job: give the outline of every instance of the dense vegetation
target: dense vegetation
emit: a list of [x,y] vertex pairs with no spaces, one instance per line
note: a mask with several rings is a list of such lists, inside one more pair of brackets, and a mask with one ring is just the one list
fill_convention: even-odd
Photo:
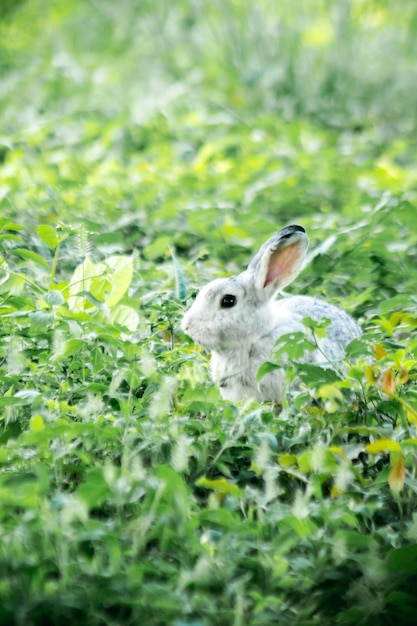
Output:
[[[2,3],[0,19],[0,250],[0,624],[22,626],[57,624],[162,626],[414,624],[417,607],[417,339],[417,166],[415,161],[417,129],[417,9],[414,0],[251,1],[167,0],[23,0]],[[302,223],[312,239],[308,266],[288,291],[326,297],[356,316],[365,333],[348,347],[346,374],[296,363],[304,344],[289,338],[284,348],[290,357],[284,406],[224,403],[210,382],[207,357],[179,331],[180,317],[200,285],[215,276],[241,271],[259,245],[286,223]]]

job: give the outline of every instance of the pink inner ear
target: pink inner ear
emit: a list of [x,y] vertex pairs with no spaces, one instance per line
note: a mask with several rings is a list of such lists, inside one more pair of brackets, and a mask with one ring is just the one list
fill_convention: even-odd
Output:
[[300,260],[299,248],[300,248],[299,244],[293,244],[282,249],[278,249],[271,254],[268,265],[268,271],[264,283],[264,287],[279,278],[279,282],[286,283],[298,269]]

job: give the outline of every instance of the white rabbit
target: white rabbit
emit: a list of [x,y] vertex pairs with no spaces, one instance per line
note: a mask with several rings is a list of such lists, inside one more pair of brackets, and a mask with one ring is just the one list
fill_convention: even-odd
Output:
[[200,291],[192,305],[183,318],[181,326],[183,331],[211,353],[211,369],[213,381],[219,386],[222,397],[232,401],[245,399],[281,401],[284,378],[284,369],[279,368],[267,374],[257,384],[256,379],[260,365],[272,358],[273,350],[278,338],[287,333],[306,330],[302,322],[303,318],[309,317],[315,320],[330,319],[326,337],[318,341],[319,349],[307,354],[305,360],[330,366],[342,360],[345,346],[354,338],[361,334],[359,327],[347,313],[333,305],[314,297],[296,296],[275,300],[276,294],[296,277],[303,264],[308,245],[308,239],[304,228],[296,224],[281,229],[262,246],[245,271],[236,276],[213,280]]

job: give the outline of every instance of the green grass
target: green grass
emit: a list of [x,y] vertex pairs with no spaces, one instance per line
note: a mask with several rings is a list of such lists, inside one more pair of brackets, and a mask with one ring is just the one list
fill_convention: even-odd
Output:
[[[0,7],[0,624],[22,626],[77,623],[81,626],[146,626],[399,625],[415,623],[417,567],[417,393],[417,281],[416,52],[417,12],[414,1],[243,2],[53,1],[25,0]],[[286,223],[303,223],[311,239],[309,263],[290,290],[333,300],[360,320],[365,335],[350,345],[344,379],[318,367],[289,366],[284,406],[224,403],[210,381],[207,357],[178,330],[181,316],[200,286],[214,277],[242,270],[260,244]],[[287,351],[293,357],[300,348],[289,341]]]

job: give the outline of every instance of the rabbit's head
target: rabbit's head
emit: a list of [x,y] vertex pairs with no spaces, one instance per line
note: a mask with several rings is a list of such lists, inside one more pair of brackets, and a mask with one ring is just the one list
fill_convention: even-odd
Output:
[[309,241],[303,227],[295,225],[285,227],[268,240],[260,249],[244,272],[236,276],[212,281],[202,288],[191,307],[185,314],[181,324],[183,331],[199,344],[208,350],[224,353],[237,349],[247,342],[251,343],[270,331],[274,324],[274,317],[271,311],[271,305],[277,293],[294,279],[302,267]]

